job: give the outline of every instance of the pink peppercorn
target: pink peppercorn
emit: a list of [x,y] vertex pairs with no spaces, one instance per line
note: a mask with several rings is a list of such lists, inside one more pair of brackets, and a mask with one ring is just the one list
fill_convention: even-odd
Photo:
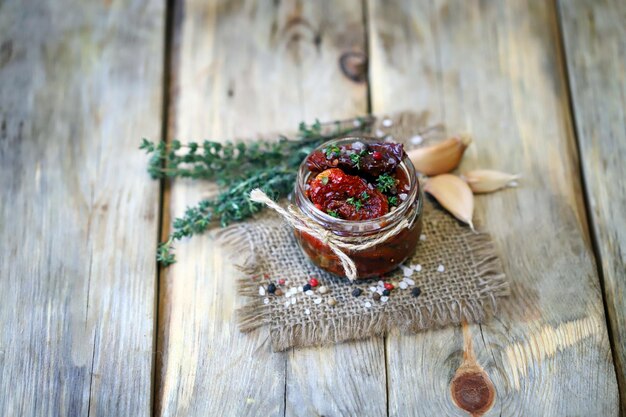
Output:
[[285,283],[285,279],[279,279],[278,281],[279,285],[284,285]]
[[311,278],[309,281],[309,284],[313,287],[317,287],[319,285],[319,281],[315,278]]
[[394,288],[393,284],[387,282],[385,283],[384,284],[384,288],[390,291],[394,289]]
[[372,153],[374,160],[378,161],[382,160],[383,156],[381,152],[377,151],[376,151]]

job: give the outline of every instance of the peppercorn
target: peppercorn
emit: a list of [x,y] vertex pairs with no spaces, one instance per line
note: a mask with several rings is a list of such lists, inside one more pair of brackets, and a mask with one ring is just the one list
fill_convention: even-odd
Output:
[[279,288],[277,288],[274,293],[275,296],[281,296],[283,295],[283,291]]
[[378,292],[374,292],[372,296],[372,297],[375,301],[379,301],[381,297],[381,296]]
[[319,281],[315,278],[311,278],[309,281],[309,283],[311,286],[312,287],[317,287],[319,285]]
[[307,285],[306,283],[303,287],[303,291],[305,292],[311,290],[312,286],[311,285],[307,283]]
[[372,154],[374,160],[378,161],[382,160],[383,156],[381,152],[377,151],[374,151]]
[[286,279],[279,279],[278,282],[280,285],[284,285],[286,281],[284,280]]
[[356,288],[352,291],[352,295],[355,297],[359,297],[361,295],[362,291],[360,288]]
[[384,291],[383,289],[383,294],[381,295],[385,296],[389,296],[391,292],[390,290],[386,289]]
[[385,281],[384,286],[385,289],[390,291],[394,289],[394,285],[390,283],[386,282]]
[[411,293],[413,297],[418,297],[421,293],[421,289],[418,287],[414,287],[411,292]]
[[276,290],[276,287],[274,283],[270,283],[267,288],[267,292],[271,294],[274,294]]

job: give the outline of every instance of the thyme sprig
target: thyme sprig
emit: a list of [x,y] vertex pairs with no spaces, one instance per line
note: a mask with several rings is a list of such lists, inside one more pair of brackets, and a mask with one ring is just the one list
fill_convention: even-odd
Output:
[[149,154],[148,172],[155,179],[189,178],[215,181],[221,189],[216,197],[203,200],[194,207],[187,208],[183,216],[174,220],[171,233],[166,241],[159,244],[157,251],[157,260],[165,266],[175,263],[174,244],[184,238],[199,234],[217,225],[224,227],[246,219],[262,209],[262,205],[249,200],[249,192],[258,187],[274,200],[284,197],[292,190],[300,163],[312,150],[326,141],[369,129],[374,120],[371,116],[323,124],[318,121],[311,125],[301,123],[295,140],[281,135],[276,141],[236,142],[223,143],[211,141],[183,143],[175,140],[168,144],[163,141],[155,143],[143,138],[140,147]]

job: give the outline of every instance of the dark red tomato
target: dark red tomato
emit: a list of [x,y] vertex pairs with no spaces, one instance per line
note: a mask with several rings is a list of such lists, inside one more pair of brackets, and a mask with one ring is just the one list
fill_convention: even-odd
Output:
[[317,208],[327,213],[346,220],[364,220],[378,218],[389,212],[387,197],[377,190],[370,187],[365,180],[357,176],[349,175],[337,168],[330,168],[317,175],[309,184],[308,194],[310,199]]
[[308,169],[312,172],[320,172],[326,169],[333,168],[340,168],[345,172],[367,177],[371,179],[375,178],[383,173],[389,173],[394,171],[406,155],[402,144],[390,143],[380,143],[364,144],[359,142],[360,146],[357,147],[355,143],[342,146],[331,146],[322,151],[316,151],[309,155],[306,161]]

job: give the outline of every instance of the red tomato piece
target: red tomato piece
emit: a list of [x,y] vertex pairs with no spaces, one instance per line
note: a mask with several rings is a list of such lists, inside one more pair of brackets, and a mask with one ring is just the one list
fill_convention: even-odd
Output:
[[369,186],[365,180],[357,176],[349,175],[338,168],[331,168],[320,173],[309,183],[310,187],[308,193],[310,199],[316,207],[322,207],[323,212],[332,213],[342,219],[351,220],[364,220],[378,218],[388,213],[389,209],[387,199],[381,192],[374,188]]

